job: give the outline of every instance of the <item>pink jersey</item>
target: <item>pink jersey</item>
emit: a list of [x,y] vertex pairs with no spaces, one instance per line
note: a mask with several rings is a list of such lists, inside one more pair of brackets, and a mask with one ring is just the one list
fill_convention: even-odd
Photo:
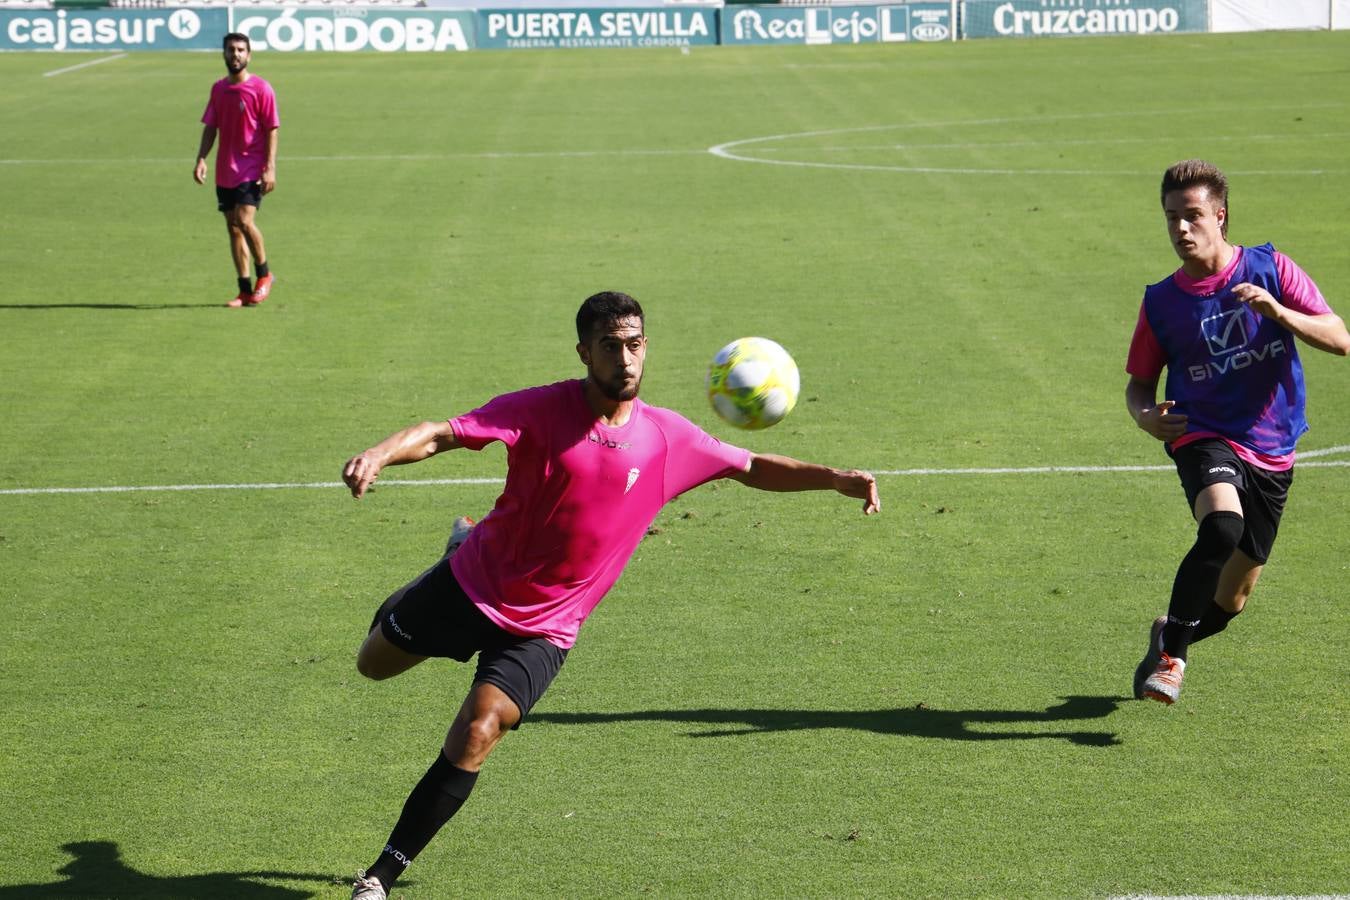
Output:
[[[1276,299],[1285,307],[1310,316],[1322,315],[1333,312],[1317,286],[1307,274],[1285,254],[1276,251],[1274,255],[1279,281],[1280,295]],[[1153,332],[1142,304],[1127,358],[1126,370],[1128,374],[1146,380],[1156,380],[1168,363],[1165,353]],[[1200,279],[1193,279],[1179,268],[1171,277],[1181,292],[1197,297],[1212,295],[1226,286],[1240,263],[1244,249],[1238,245],[1232,259],[1222,272]],[[1294,453],[1277,456],[1260,453],[1232,441],[1227,441],[1239,457],[1260,468],[1279,471],[1291,468],[1294,462]],[[1186,434],[1171,445],[1174,449],[1203,438],[1224,437],[1214,432],[1194,431]]]
[[636,401],[630,419],[618,428],[599,422],[587,403],[581,380],[571,380],[499,396],[480,408],[449,420],[459,444],[476,451],[496,440],[507,445],[507,482],[492,511],[477,525],[451,559],[453,573],[471,600],[498,626],[515,634],[543,637],[562,648],[571,647],[584,620],[614,584],[660,509],[674,497],[707,481],[749,469],[750,452],[718,441],[675,412]]
[[216,163],[216,185],[229,188],[260,180],[267,158],[268,132],[279,127],[275,95],[270,85],[259,76],[251,75],[244,81],[235,85],[226,77],[213,84],[209,100],[202,118],[203,123],[218,129],[218,145]]

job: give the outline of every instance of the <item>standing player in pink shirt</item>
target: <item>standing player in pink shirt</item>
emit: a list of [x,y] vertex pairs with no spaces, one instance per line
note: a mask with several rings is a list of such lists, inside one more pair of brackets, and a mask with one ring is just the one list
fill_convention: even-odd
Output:
[[465,662],[478,653],[476,676],[435,761],[410,795],[379,858],[355,881],[352,900],[384,900],[392,883],[466,800],[488,755],[504,735],[520,723],[560,669],[582,623],[617,579],[663,504],[708,480],[730,478],[754,488],[775,491],[833,490],[861,501],[868,516],[881,508],[875,479],[869,472],[836,469],[780,456],[756,454],[718,441],[675,412],[638,400],[647,346],[642,308],[629,295],[606,291],[588,298],[577,313],[578,352],[587,377],[505,394],[470,412],[447,421],[421,423],[398,432],[345,463],[342,477],[356,499],[362,497],[385,466],[416,462],[456,447],[479,450],[495,440],[507,445],[507,482],[492,511],[471,530],[459,519],[446,557],[392,595],[380,607],[356,658],[359,673],[376,681],[392,677],[435,655]]
[[[214,83],[202,119],[204,126],[193,176],[198,185],[206,183],[207,158],[218,133],[220,141],[215,170],[218,207],[226,219],[239,286],[238,295],[227,303],[227,307],[255,306],[268,298],[274,279],[269,269],[262,235],[254,220],[263,195],[275,189],[278,116],[274,91],[265,80],[247,71],[252,47],[246,34],[230,33],[223,39],[223,54],[228,76]],[[250,253],[258,275],[256,287],[251,284],[249,268]]]

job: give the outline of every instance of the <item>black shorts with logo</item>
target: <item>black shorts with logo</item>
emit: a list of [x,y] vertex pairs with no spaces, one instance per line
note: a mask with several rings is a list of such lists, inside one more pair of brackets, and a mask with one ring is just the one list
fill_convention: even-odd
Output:
[[254,181],[241,184],[235,187],[216,187],[219,211],[225,212],[241,205],[257,207],[261,205],[263,195],[261,181]]
[[1189,504],[1193,512],[1198,494],[1207,486],[1218,483],[1234,484],[1239,493],[1244,519],[1244,532],[1237,548],[1257,563],[1265,563],[1270,556],[1293,477],[1293,469],[1278,472],[1259,468],[1241,459],[1226,441],[1215,438],[1198,440],[1174,451],[1170,451]]
[[429,657],[448,657],[464,663],[478,653],[475,682],[487,682],[501,689],[517,705],[523,718],[547,689],[564,662],[568,652],[543,638],[532,638],[510,633],[489,620],[469,598],[453,574],[448,559],[443,559],[394,593],[377,610],[371,628],[378,626],[386,640],[409,653]]

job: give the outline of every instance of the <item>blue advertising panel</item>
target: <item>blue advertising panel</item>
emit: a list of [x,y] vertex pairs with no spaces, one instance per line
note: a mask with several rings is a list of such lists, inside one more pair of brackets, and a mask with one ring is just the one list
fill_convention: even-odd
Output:
[[952,3],[928,2],[890,5],[834,5],[826,7],[744,6],[727,6],[722,13],[721,44],[820,44],[924,41],[946,41],[954,38]]
[[715,8],[692,8],[530,9],[488,9],[477,12],[477,46],[484,48],[520,49],[540,48],[685,46],[717,44],[717,21]]
[[50,51],[91,50],[100,51],[220,49],[223,37],[229,30],[226,9],[196,9],[58,10],[43,9],[21,10],[0,10],[0,50],[35,50]]
[[966,0],[962,4],[962,35],[968,38],[999,37],[1025,37],[1192,32],[1208,31],[1208,0]]
[[421,52],[465,51],[473,47],[474,13],[464,10],[396,9],[369,7],[314,10],[290,8],[258,10],[232,6],[233,29],[248,36],[254,51]]

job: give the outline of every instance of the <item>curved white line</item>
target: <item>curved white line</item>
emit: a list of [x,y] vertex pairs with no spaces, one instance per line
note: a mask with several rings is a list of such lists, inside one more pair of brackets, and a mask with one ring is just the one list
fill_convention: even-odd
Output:
[[[868,171],[883,171],[912,174],[1079,176],[1142,177],[1157,173],[1140,171],[1031,168],[1033,169],[935,166],[903,166],[883,164],[854,164],[794,159],[773,159],[736,153],[734,149],[792,139],[907,129],[947,128],[1033,122],[1032,123],[1112,118],[1174,115],[1174,111],[1147,111],[1005,117],[939,122],[903,123],[835,129],[822,129],[754,137],[725,142],[708,148],[707,152],[713,156],[734,161],[783,166]],[[1342,170],[1313,169],[1309,170],[1233,170],[1228,174],[1245,176],[1266,175],[1324,176],[1334,174],[1344,174]],[[813,148],[801,148],[803,153],[815,152]]]

